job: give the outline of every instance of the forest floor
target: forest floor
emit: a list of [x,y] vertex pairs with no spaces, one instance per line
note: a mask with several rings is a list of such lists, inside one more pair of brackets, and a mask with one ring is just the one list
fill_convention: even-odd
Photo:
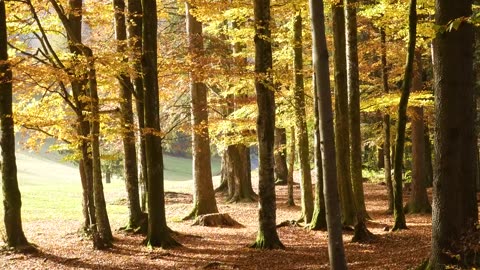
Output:
[[[114,234],[115,240],[113,248],[105,251],[92,250],[92,241],[85,238],[77,232],[82,222],[63,218],[52,213],[53,218],[46,220],[28,220],[23,224],[28,240],[38,246],[39,253],[26,255],[4,251],[0,253],[0,269],[183,269],[328,269],[327,233],[322,231],[310,231],[300,227],[290,226],[278,227],[278,233],[282,242],[286,246],[286,250],[256,250],[246,247],[255,240],[258,223],[258,215],[257,203],[241,203],[227,204],[221,195],[216,196],[220,212],[229,214],[244,226],[235,228],[219,228],[192,226],[192,221],[182,221],[181,218],[188,213],[191,208],[192,197],[188,193],[192,188],[192,181],[183,181],[171,186],[167,185],[167,204],[166,208],[169,226],[176,232],[175,237],[183,246],[172,250],[150,249],[142,245],[143,237],[139,235],[131,235],[115,230]],[[371,219],[367,225],[371,232],[376,236],[373,242],[362,244],[351,242],[352,232],[344,230],[344,241],[349,269],[410,269],[420,264],[429,255],[431,232],[431,217],[427,215],[407,215],[408,230],[393,232],[385,231],[385,227],[392,227],[393,217],[385,212],[387,208],[387,194],[385,186],[375,183],[364,183],[367,209]],[[291,207],[286,206],[287,194],[287,186],[277,186],[277,223],[288,220],[294,220],[300,217],[299,185],[295,185],[295,201],[297,206]],[[126,209],[123,215],[115,215],[111,220],[112,228],[118,228],[126,224]],[[116,200],[116,204],[122,204],[126,208],[123,200]]]

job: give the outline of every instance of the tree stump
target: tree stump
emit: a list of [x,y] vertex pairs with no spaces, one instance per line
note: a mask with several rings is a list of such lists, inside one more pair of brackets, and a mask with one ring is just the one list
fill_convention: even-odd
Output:
[[211,227],[243,227],[243,225],[233,219],[229,214],[223,213],[215,213],[211,214],[207,214],[198,216],[195,221],[192,225],[206,226]]

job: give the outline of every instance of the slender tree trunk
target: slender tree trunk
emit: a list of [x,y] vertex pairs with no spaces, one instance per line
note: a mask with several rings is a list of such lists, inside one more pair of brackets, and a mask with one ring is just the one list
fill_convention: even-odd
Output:
[[[361,159],[362,155],[361,148],[360,113],[360,103],[359,80],[358,61],[357,38],[356,0],[344,0],[345,8],[344,8],[346,23],[346,40],[347,68],[349,103],[349,130],[351,150],[350,159],[351,178],[356,210],[356,217],[357,221],[355,225],[354,235],[351,241],[358,242],[368,241],[371,235],[366,226],[366,219],[368,215],[366,211],[365,201],[363,187],[362,166]],[[383,160],[383,156],[378,160]]]
[[[464,233],[475,228],[478,218],[478,211],[476,199],[475,185],[476,175],[475,153],[476,137],[474,128],[475,112],[473,84],[474,80],[473,71],[473,27],[470,23],[462,22],[457,29],[438,34],[433,43],[435,95],[435,115],[436,123],[434,143],[435,147],[433,196],[432,235],[432,254],[430,260],[430,269],[445,269],[445,264],[450,263],[451,257],[452,245],[461,240]],[[443,0],[436,0],[435,25],[446,25],[453,20],[465,17],[468,18],[472,13],[472,1],[466,0],[453,1]],[[463,254],[459,254],[463,260]]]
[[432,187],[433,183],[433,171],[432,150],[432,145],[430,139],[430,134],[428,126],[428,123],[425,122],[424,136],[425,144],[425,154],[426,174],[426,187]]
[[342,213],[342,223],[346,226],[353,226],[356,222],[356,209],[355,200],[352,187],[350,167],[350,154],[349,131],[348,98],[347,75],[346,61],[345,24],[344,10],[343,5],[335,2],[332,6],[332,18],[333,26],[334,48],[335,92],[335,146],[337,154],[337,174],[340,193]]
[[[412,157],[412,184],[411,188],[412,192],[404,208],[405,213],[431,213],[431,207],[428,198],[426,187],[426,180],[425,135],[424,112],[423,107],[415,106],[411,108],[411,123]],[[412,87],[412,91],[421,91],[423,86],[422,77],[421,52],[418,48],[415,53],[415,62]]]
[[298,135],[298,147],[301,175],[301,191],[302,217],[306,225],[311,222],[314,208],[312,189],[311,170],[310,165],[309,152],[308,131],[306,121],[304,83],[303,73],[302,22],[302,17],[300,11],[296,11],[297,13],[294,18],[294,70],[295,74],[294,79],[295,83],[294,94],[294,102],[296,125],[296,131]]
[[327,44],[325,34],[325,21],[323,1],[309,0],[311,14],[312,26],[313,60],[314,70],[319,100],[318,107],[320,119],[319,123],[322,149],[322,162],[324,186],[324,190],[328,236],[328,247],[330,266],[331,269],[340,270],[347,269],[345,254],[342,236],[342,230],[340,206],[338,191],[335,145],[332,105],[330,89],[330,85]]
[[276,228],[276,203],[274,169],[274,142],[275,120],[275,103],[274,92],[270,89],[273,85],[273,80],[271,72],[272,64],[272,55],[271,34],[270,25],[271,21],[270,12],[270,0],[254,0],[255,35],[254,39],[255,43],[255,87],[257,95],[258,116],[257,117],[257,134],[259,146],[259,227],[257,237],[255,243],[250,247],[265,249],[273,249],[284,248],[278,236]]
[[[390,133],[390,115],[387,113],[385,113],[383,119],[383,129],[384,143],[383,147],[384,151],[384,171],[385,181],[387,189],[388,199],[388,206],[387,213],[393,213],[393,188],[391,172],[391,157],[390,150],[391,146],[390,141],[391,136]],[[387,58],[386,37],[385,30],[381,27],[381,51],[382,79],[383,89],[385,93],[389,93],[388,77]]]
[[[124,155],[124,171],[126,188],[128,197],[129,209],[129,219],[127,229],[132,228],[134,229],[139,227],[143,219],[143,214],[140,205],[137,161],[135,139],[132,99],[133,84],[131,82],[131,78],[123,71],[119,76],[120,99],[121,98],[120,104],[122,117],[121,116],[122,126],[122,136]],[[126,42],[127,36],[125,10],[125,0],[114,0],[115,18],[116,39],[118,43],[117,48],[117,52],[122,53],[126,53]],[[125,57],[123,61],[125,62],[129,60]]]
[[0,140],[2,160],[2,185],[4,213],[4,221],[6,236],[6,244],[10,247],[20,250],[32,249],[25,236],[23,231],[21,213],[21,194],[18,186],[16,160],[15,153],[15,145],[14,124],[12,106],[12,73],[10,64],[8,61],[7,35],[6,18],[5,2],[0,0],[0,106],[1,136]]
[[151,131],[145,134],[147,164],[148,198],[148,232],[146,241],[147,245],[155,247],[170,248],[179,245],[170,234],[170,230],[167,226],[165,211],[164,185],[162,141],[158,134],[160,133],[159,104],[159,96],[157,72],[157,27],[156,0],[142,0],[142,6],[145,11],[143,14],[143,28],[142,39],[143,43],[142,58],[143,82],[145,89],[145,96],[144,100],[145,110],[145,128]]
[[315,152],[315,159],[316,179],[315,192],[314,211],[312,221],[310,225],[310,230],[326,230],[327,228],[326,217],[325,200],[323,188],[324,184],[323,177],[322,163],[321,142],[320,131],[319,127],[320,119],[318,107],[319,99],[319,95],[314,76],[313,80],[314,96],[314,106],[315,126],[314,130]]
[[99,99],[97,89],[96,72],[93,53],[89,48],[84,48],[88,71],[88,82],[90,102],[91,117],[90,122],[90,136],[92,152],[93,185],[95,209],[96,223],[99,234],[102,239],[102,244],[105,246],[99,246],[96,248],[110,247],[113,239],[107,212],[103,189],[101,166],[100,147],[100,143],[99,139],[100,133],[100,124]]
[[286,157],[286,132],[285,128],[275,128],[275,133],[274,138],[275,136],[274,148],[275,146],[274,155],[274,168],[276,183],[278,185],[283,185],[287,184],[288,172]]
[[394,216],[395,222],[392,231],[407,229],[405,217],[403,209],[402,186],[403,188],[402,173],[405,138],[405,133],[407,117],[406,111],[407,111],[408,102],[413,73],[413,66],[415,50],[417,21],[416,4],[416,0],[410,0],[409,17],[409,38],[407,56],[407,62],[405,68],[403,85],[402,86],[402,92],[400,102],[398,108],[398,113],[397,130],[394,161],[394,182],[393,186],[394,202]]
[[143,26],[142,17],[143,16],[142,9],[141,0],[127,0],[127,27],[129,42],[128,42],[131,52],[132,57],[130,59],[134,70],[133,77],[132,76],[135,96],[138,125],[139,148],[139,155],[140,167],[138,180],[141,184],[140,193],[141,191],[141,210],[146,212],[147,195],[147,176],[146,153],[146,147],[145,138],[143,131],[145,127],[144,112],[144,91],[142,75],[142,65],[140,60],[142,52],[142,24]]
[[293,190],[294,180],[293,174],[294,176],[295,155],[296,157],[295,150],[296,139],[295,134],[295,129],[296,128],[292,127],[290,132],[291,132],[290,144],[289,157],[289,161],[288,168],[289,166],[287,182],[288,194],[287,205],[290,206],[295,206]]
[[[190,70],[190,77],[191,106],[192,128],[192,142],[193,164],[194,191],[193,202],[193,211],[185,218],[194,218],[200,215],[209,214],[218,212],[212,180],[211,165],[210,142],[208,128],[208,117],[207,94],[206,85],[202,82],[202,78],[196,70]],[[202,25],[191,13],[192,8],[188,2],[186,4],[186,20],[189,48],[190,54],[194,62],[197,63],[197,68],[200,68],[200,63],[198,58],[203,55],[203,48]]]

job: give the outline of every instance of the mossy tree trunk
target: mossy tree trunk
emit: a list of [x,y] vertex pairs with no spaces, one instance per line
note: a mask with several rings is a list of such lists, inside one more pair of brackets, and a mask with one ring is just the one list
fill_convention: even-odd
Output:
[[286,140],[287,142],[286,135],[286,128],[275,128],[274,143],[275,150],[274,151],[274,171],[277,185],[283,185],[287,184],[288,172],[286,157]]
[[[362,155],[362,149],[360,125],[360,102],[359,79],[358,61],[357,38],[357,31],[356,0],[344,0],[345,7],[344,9],[346,21],[346,35],[347,79],[349,99],[349,114],[349,129],[351,152],[350,157],[351,179],[355,201],[356,215],[356,223],[354,229],[354,235],[352,241],[360,242],[369,241],[371,234],[367,228],[365,220],[368,216],[366,209],[363,186],[362,167],[361,159]],[[380,160],[383,160],[383,155],[381,155]]]
[[394,204],[394,223],[392,231],[407,229],[405,217],[403,209],[402,187],[403,182],[402,175],[405,138],[405,133],[407,118],[407,113],[408,102],[413,74],[413,69],[415,49],[417,21],[416,4],[416,0],[411,0],[409,10],[409,38],[407,52],[407,59],[404,73],[404,77],[401,96],[398,109],[397,133],[395,142],[394,171],[394,182],[393,186]]
[[192,8],[188,2],[186,4],[186,22],[188,38],[189,52],[196,66],[190,72],[191,113],[192,135],[193,174],[194,184],[193,209],[186,218],[195,218],[200,215],[218,213],[218,212],[212,180],[210,142],[208,127],[207,89],[199,72],[196,68],[202,68],[199,59],[203,54],[204,49],[203,46],[202,25],[191,13]]
[[15,151],[15,144],[14,125],[12,105],[12,80],[13,78],[10,64],[8,60],[7,34],[5,2],[0,0],[0,118],[1,136],[0,140],[2,160],[2,185],[4,213],[4,222],[6,235],[6,244],[10,247],[17,249],[23,249],[30,246],[24,234],[22,226],[21,209],[21,195],[18,184]]
[[[384,153],[384,171],[385,183],[387,188],[388,202],[388,206],[387,213],[393,213],[393,187],[391,171],[391,164],[392,166],[390,147],[391,149],[390,116],[388,113],[385,113],[383,117],[383,133],[384,141],[383,145]],[[384,28],[380,28],[381,42],[381,55],[382,77],[382,83],[384,92],[388,94],[389,92],[388,76],[387,59],[386,34]]]
[[276,228],[276,203],[274,169],[274,143],[275,121],[275,102],[274,93],[271,89],[273,85],[273,80],[271,72],[272,66],[272,55],[271,34],[270,25],[271,21],[270,12],[270,0],[254,0],[255,35],[254,39],[255,43],[255,88],[257,95],[258,116],[257,117],[257,133],[259,148],[259,225],[257,237],[255,243],[250,247],[264,249],[275,249],[284,248],[278,236]]
[[327,230],[326,216],[325,201],[323,188],[324,184],[323,179],[322,160],[320,131],[319,127],[320,119],[318,107],[319,99],[319,95],[317,85],[316,87],[315,77],[313,78],[314,96],[314,115],[315,119],[314,132],[314,141],[315,145],[314,152],[315,167],[316,173],[315,196],[313,217],[309,227],[312,230]]
[[127,0],[127,21],[128,43],[132,57],[128,60],[132,63],[132,67],[134,71],[132,76],[134,93],[135,93],[136,112],[138,124],[139,152],[138,150],[140,170],[137,172],[140,184],[141,211],[146,211],[147,197],[147,176],[146,153],[146,145],[145,138],[143,131],[145,127],[144,110],[144,89],[143,85],[141,57],[142,51],[142,27],[143,23],[142,18],[142,9],[141,0]]
[[356,221],[356,208],[351,179],[350,164],[349,122],[348,105],[348,96],[347,75],[345,23],[344,9],[342,3],[333,3],[331,7],[332,9],[332,14],[334,46],[334,58],[335,98],[335,141],[337,170],[337,174],[341,201],[342,215],[342,223],[346,226],[353,226]]
[[301,13],[298,9],[294,18],[294,73],[295,71],[294,81],[295,85],[294,90],[294,100],[296,131],[298,135],[298,151],[301,175],[301,194],[302,218],[305,224],[309,224],[311,222],[314,208],[312,189],[312,184],[309,151],[308,131],[306,121],[304,84],[303,67],[302,24],[302,18]]
[[[445,265],[451,260],[451,250],[453,245],[462,239],[464,233],[475,229],[478,219],[478,213],[475,184],[476,176],[476,160],[475,109],[473,63],[473,46],[474,38],[473,25],[466,22],[461,22],[456,29],[438,34],[433,42],[435,100],[435,115],[436,123],[434,143],[435,147],[433,195],[432,232],[432,254],[430,260],[430,269],[445,269]],[[435,25],[446,25],[453,20],[461,18],[468,18],[472,13],[472,1],[464,0],[455,1],[441,0],[436,0]],[[463,254],[454,253],[463,258]]]
[[312,50],[315,79],[319,98],[318,107],[320,119],[319,123],[321,140],[322,154],[322,163],[327,224],[328,236],[328,247],[330,266],[331,269],[340,270],[347,269],[342,234],[340,203],[338,191],[335,144],[333,121],[332,102],[331,98],[328,57],[328,53],[325,32],[325,21],[323,1],[309,0],[311,16],[312,34]]
[[[128,199],[129,217],[127,229],[135,229],[141,226],[141,223],[144,218],[140,205],[139,191],[138,172],[135,139],[132,98],[133,86],[131,79],[125,71],[121,71],[119,75],[119,84],[121,117],[122,131],[122,138],[124,154],[124,177]],[[114,12],[116,40],[119,42],[117,46],[117,52],[122,53],[126,52],[126,47],[127,33],[125,11],[125,0],[113,0]],[[125,57],[122,61],[127,62],[128,58]]]
[[142,0],[142,6],[145,11],[142,18],[144,24],[142,35],[143,45],[142,56],[143,84],[145,88],[145,96],[144,100],[145,110],[145,126],[150,132],[145,134],[147,164],[147,174],[148,190],[147,194],[148,206],[148,230],[146,242],[149,246],[166,248],[170,248],[179,245],[172,237],[166,223],[164,189],[164,174],[162,146],[162,141],[159,135],[160,131],[159,106],[159,94],[157,72],[157,27],[156,0]]

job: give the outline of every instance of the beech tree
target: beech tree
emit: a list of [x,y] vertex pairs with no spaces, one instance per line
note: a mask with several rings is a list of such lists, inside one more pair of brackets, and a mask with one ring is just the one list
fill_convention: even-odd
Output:
[[7,34],[5,1],[0,1],[0,114],[1,136],[0,141],[2,160],[2,184],[6,243],[10,247],[23,251],[35,250],[27,240],[23,231],[21,213],[21,194],[18,186],[17,173],[17,169],[15,153],[15,140],[14,123],[12,107],[12,72],[8,57]]
[[[194,189],[193,210],[184,218],[195,218],[200,215],[218,213],[218,209],[216,203],[212,180],[210,142],[208,124],[207,89],[198,70],[190,70],[190,77],[191,109],[193,167]],[[200,59],[203,55],[203,47],[202,24],[192,14],[192,6],[187,2],[186,5],[186,22],[188,38],[189,50],[196,68],[200,68]]]
[[325,19],[323,1],[310,0],[309,2],[311,15],[313,60],[316,87],[318,87],[318,107],[320,119],[319,126],[321,139],[324,188],[328,236],[328,248],[330,264],[330,269],[347,269],[342,236],[342,230],[340,206],[337,183],[335,141],[333,123],[333,117],[330,84],[327,46],[325,34]]
[[413,67],[417,28],[416,0],[411,0],[409,10],[409,38],[407,52],[407,59],[405,67],[404,78],[402,86],[402,92],[398,109],[397,134],[395,144],[394,167],[394,182],[393,187],[394,209],[394,217],[395,221],[393,226],[392,231],[407,229],[405,217],[403,209],[403,202],[402,193],[403,183],[402,179],[403,171],[403,162],[405,138],[405,133],[407,117],[406,113],[408,104],[413,73]]
[[478,213],[475,184],[476,176],[476,146],[477,141],[474,129],[475,125],[475,109],[473,63],[473,42],[474,38],[473,25],[462,20],[472,15],[472,1],[468,0],[455,1],[441,0],[436,0],[435,24],[441,26],[452,28],[438,32],[433,42],[433,58],[435,94],[435,112],[436,126],[434,140],[435,148],[433,194],[432,235],[432,253],[429,264],[429,269],[445,269],[448,264],[453,262],[451,254],[456,254],[460,255],[460,261],[469,262],[470,258],[465,250],[453,250],[453,246],[461,239],[463,234],[473,229],[478,220]]
[[160,135],[159,100],[159,94],[157,72],[157,25],[156,0],[142,0],[143,14],[142,20],[143,24],[142,41],[143,45],[142,56],[143,83],[145,91],[144,103],[145,107],[145,128],[148,130],[145,135],[147,164],[147,177],[148,189],[147,193],[148,207],[148,232],[146,242],[148,246],[167,248],[178,246],[179,244],[171,235],[166,222],[164,190],[164,169],[163,162],[162,141]]
[[270,25],[271,21],[270,12],[270,0],[254,0],[255,36],[255,88],[257,95],[258,116],[257,117],[257,134],[259,146],[259,225],[257,237],[255,243],[250,247],[265,249],[277,249],[285,248],[278,236],[276,228],[276,201],[274,171],[274,141],[275,119],[275,104],[272,75],[270,74],[272,66],[272,55],[271,34]]

